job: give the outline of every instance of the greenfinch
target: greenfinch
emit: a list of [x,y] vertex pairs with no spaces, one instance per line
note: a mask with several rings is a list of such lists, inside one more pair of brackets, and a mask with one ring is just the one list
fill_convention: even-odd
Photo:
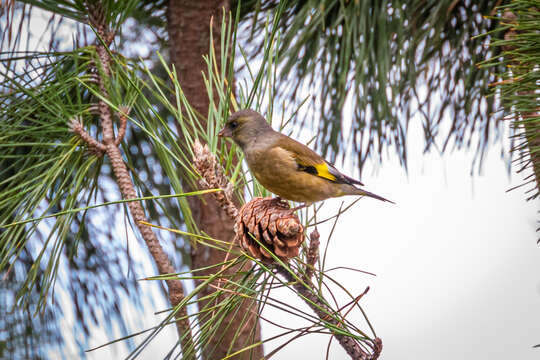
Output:
[[363,185],[360,181],[356,180],[341,173],[330,163],[306,146],[285,135],[273,130],[262,115],[250,109],[245,109],[232,114],[218,135],[222,137],[230,137],[242,150],[252,175],[256,178],[261,185],[281,198],[305,204],[302,207],[325,199],[347,195],[357,195],[370,197],[387,202],[392,202],[380,196],[357,187]]

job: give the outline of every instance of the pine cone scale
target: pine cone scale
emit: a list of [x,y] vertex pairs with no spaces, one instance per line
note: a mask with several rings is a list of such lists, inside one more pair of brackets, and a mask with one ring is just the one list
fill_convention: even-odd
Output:
[[273,241],[277,246],[281,248],[285,248],[286,246],[286,244],[276,235],[275,237],[274,235]]
[[298,247],[296,246],[300,245],[297,238],[287,238],[289,239],[285,239],[284,241],[287,247],[289,248]]
[[268,231],[263,231],[263,239],[264,239],[266,243],[271,244],[269,245],[273,244],[272,238],[270,234],[269,235]]
[[304,240],[304,229],[298,218],[286,203],[278,202],[271,198],[254,198],[240,209],[235,226],[237,240],[241,247],[253,257],[265,262],[273,262],[274,260],[272,253],[283,261],[287,261],[293,257],[298,256],[301,246]]

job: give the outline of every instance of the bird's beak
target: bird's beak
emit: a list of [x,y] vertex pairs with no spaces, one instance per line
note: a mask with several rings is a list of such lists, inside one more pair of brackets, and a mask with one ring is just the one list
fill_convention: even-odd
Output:
[[219,131],[218,136],[221,137],[230,137],[231,135],[230,130],[225,127]]

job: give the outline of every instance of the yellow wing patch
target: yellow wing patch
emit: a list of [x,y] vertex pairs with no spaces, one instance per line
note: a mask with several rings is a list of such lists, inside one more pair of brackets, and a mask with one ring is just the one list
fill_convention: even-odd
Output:
[[336,177],[332,174],[329,171],[328,167],[326,163],[320,163],[322,164],[317,164],[314,166],[317,172],[317,175],[320,177],[327,179],[331,181],[335,181],[336,179]]

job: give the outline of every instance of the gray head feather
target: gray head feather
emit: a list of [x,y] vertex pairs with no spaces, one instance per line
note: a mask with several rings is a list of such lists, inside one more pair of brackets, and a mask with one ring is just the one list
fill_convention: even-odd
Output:
[[247,146],[251,146],[264,139],[269,134],[274,133],[274,131],[263,116],[257,112],[250,109],[243,109],[232,114],[229,118],[225,126],[228,137],[229,135],[244,151]]

